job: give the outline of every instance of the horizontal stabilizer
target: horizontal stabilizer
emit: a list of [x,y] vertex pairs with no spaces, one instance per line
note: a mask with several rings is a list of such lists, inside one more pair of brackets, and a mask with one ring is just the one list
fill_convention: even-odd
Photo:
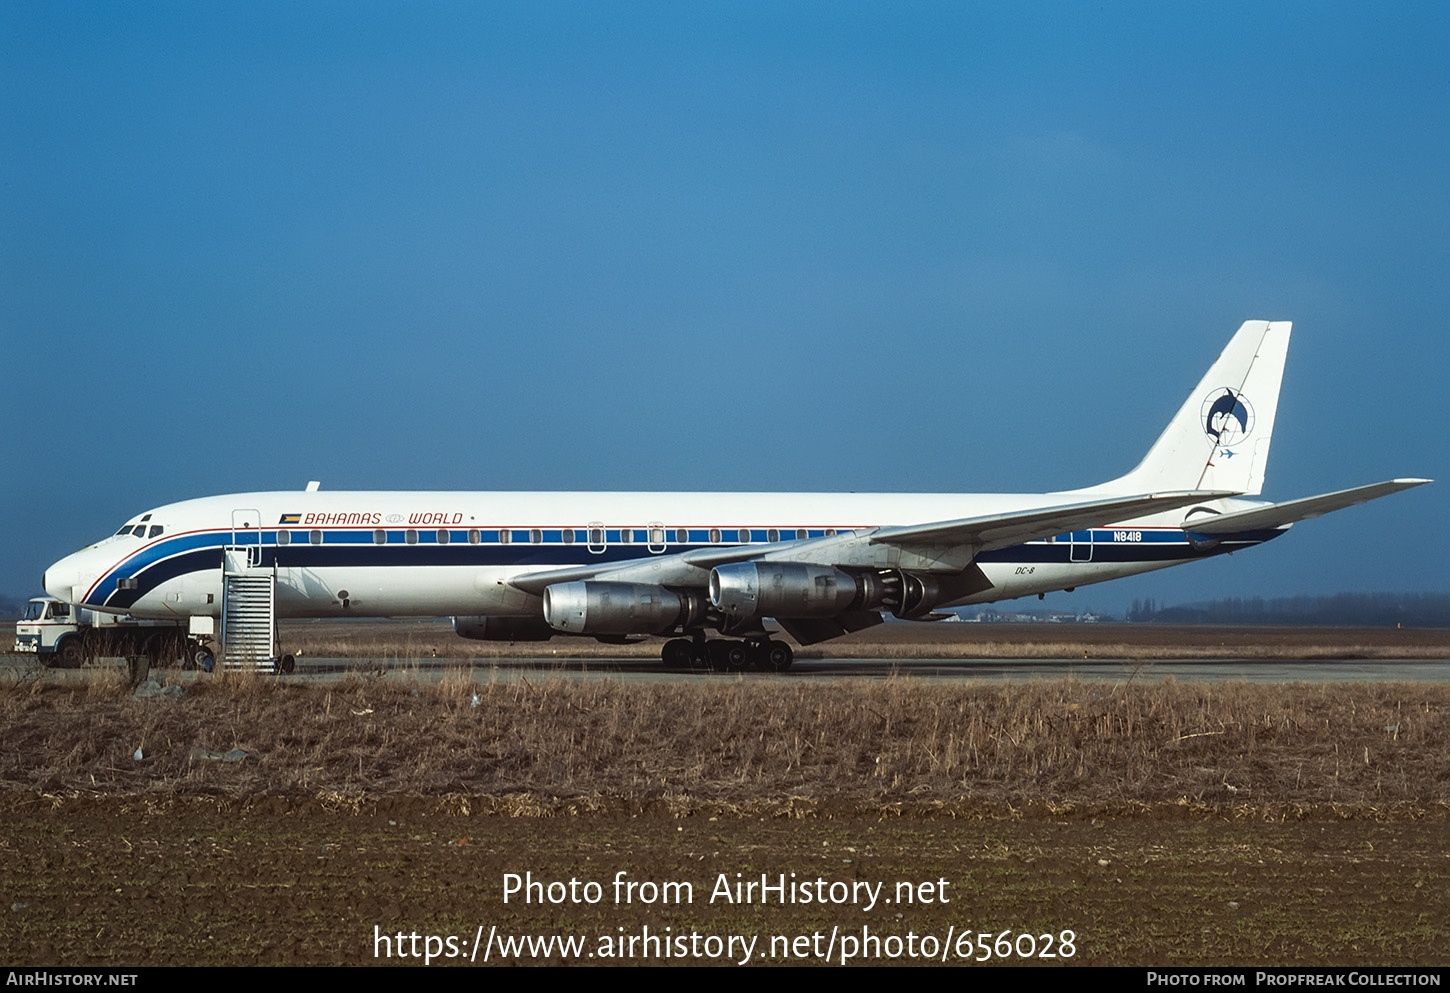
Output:
[[920,525],[882,527],[871,535],[871,544],[887,543],[897,545],[928,544],[972,545],[979,551],[1008,547],[1022,542],[1050,537],[1077,529],[1104,525],[1174,509],[1235,494],[1215,491],[1182,491],[1092,500],[1040,509]]
[[1302,520],[1318,517],[1333,511],[1364,503],[1377,498],[1432,482],[1428,479],[1409,478],[1392,480],[1330,493],[1214,516],[1195,517],[1183,523],[1184,530],[1199,534],[1220,534],[1237,533],[1281,527]]

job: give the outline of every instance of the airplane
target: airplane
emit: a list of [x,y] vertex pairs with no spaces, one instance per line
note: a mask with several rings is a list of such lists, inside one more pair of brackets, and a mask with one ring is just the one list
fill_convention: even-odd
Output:
[[950,608],[1065,590],[1233,552],[1275,539],[1294,523],[1430,482],[1406,477],[1276,504],[1250,499],[1262,492],[1291,323],[1255,320],[1244,323],[1138,465],[1124,476],[1087,488],[1041,494],[894,494],[566,492],[324,492],[313,482],[304,491],[246,493],[181,501],[138,514],[111,536],[51,565],[43,579],[50,595],[81,607],[139,618],[222,617],[226,575],[268,576],[277,617],[452,616],[458,635],[489,640],[541,640],[563,634],[619,642],[645,635],[669,636],[660,654],[665,665],[784,671],[795,651],[764,626],[769,619],[799,645],[815,644],[881,623],[887,613],[909,620],[941,619]]

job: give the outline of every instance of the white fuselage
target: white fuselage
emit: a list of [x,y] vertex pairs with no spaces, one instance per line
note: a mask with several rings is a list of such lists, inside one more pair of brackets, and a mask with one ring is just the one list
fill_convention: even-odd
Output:
[[[218,616],[225,549],[246,549],[252,566],[273,570],[279,617],[494,615],[539,614],[540,598],[508,584],[523,573],[677,560],[679,552],[758,546],[764,553],[774,544],[893,525],[957,519],[1049,507],[1063,502],[1064,495],[546,492],[308,492],[255,493],[203,498],[170,504],[136,517],[116,534],[60,561],[46,571],[45,588],[55,597],[92,608],[141,617]],[[1118,522],[983,553],[975,560],[992,587],[939,606],[998,600],[1084,585],[1172,565],[1261,541],[1276,534],[1246,536],[1208,548],[1196,546],[1181,529],[1182,512],[1127,522]]]

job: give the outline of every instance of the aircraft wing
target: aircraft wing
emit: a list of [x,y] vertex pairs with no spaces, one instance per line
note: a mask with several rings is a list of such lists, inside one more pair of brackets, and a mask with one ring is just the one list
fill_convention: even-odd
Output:
[[1213,516],[1196,517],[1183,523],[1184,530],[1199,534],[1229,534],[1281,527],[1302,520],[1315,518],[1336,510],[1363,503],[1386,495],[1429,483],[1429,479],[1408,478],[1391,480],[1330,493]]
[[717,565],[760,557],[771,551],[807,544],[807,540],[790,540],[764,546],[756,544],[694,550],[688,552],[656,556],[646,560],[573,567],[521,574],[508,580],[509,585],[527,593],[540,596],[549,585],[595,579],[626,581],[652,581],[664,585],[688,585],[688,578],[693,574],[703,586],[709,570]]
[[920,525],[892,526],[829,537],[695,550],[638,561],[580,566],[521,574],[508,580],[509,586],[537,596],[553,584],[589,580],[648,582],[664,585],[705,585],[710,568],[727,563],[755,559],[807,561],[825,565],[852,564],[838,556],[851,544],[948,545],[972,549],[955,568],[959,570],[977,551],[1005,547],[1078,529],[1174,509],[1232,494],[1216,491],[1181,491],[1090,500],[1046,508]]
[[1075,530],[1149,515],[1236,494],[1222,491],[1177,491],[1078,502],[1040,509],[919,525],[882,527],[870,536],[870,542],[903,545],[925,544],[970,545],[979,551],[1002,548]]

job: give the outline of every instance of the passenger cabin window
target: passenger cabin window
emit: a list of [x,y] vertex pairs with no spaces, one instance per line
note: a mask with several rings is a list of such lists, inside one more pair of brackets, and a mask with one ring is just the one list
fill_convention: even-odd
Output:
[[780,539],[780,533],[778,529],[772,528],[767,530],[767,542],[778,542]]
[[751,539],[751,534],[749,529],[743,528],[739,528],[737,534],[737,538],[740,543],[749,543]]
[[309,540],[311,544],[320,545],[323,541],[323,532],[320,530],[312,530],[309,534]]
[[718,528],[713,528],[709,530],[709,542],[716,544],[721,543],[722,539],[722,531]]
[[542,543],[542,530],[536,528],[529,531],[529,539],[531,543],[536,544]]
[[588,543],[596,546],[604,544],[604,530],[599,528],[590,528],[588,535]]
[[418,543],[418,531],[414,529],[408,529],[405,533],[405,540],[407,544],[414,545]]
[[[500,529],[498,533],[498,541],[502,544],[509,544],[512,540],[512,534],[510,529]],[[478,531],[471,530],[469,533],[469,539],[471,543],[477,544],[481,538],[477,539],[473,536],[480,535]]]
[[688,531],[683,528],[677,528],[675,532],[675,542],[682,545],[688,543]]
[[620,528],[620,542],[623,544],[630,544],[633,540],[633,530],[628,528]]
[[280,546],[285,546],[290,544],[291,540],[291,534],[287,531],[278,531],[276,535],[276,544]]
[[649,531],[649,544],[662,545],[666,542],[665,534],[665,530],[662,528],[651,528]]
[[575,531],[571,528],[566,528],[562,530],[562,539],[565,544],[572,544],[575,540]]
[[379,545],[386,544],[387,536],[385,529],[376,529],[373,533],[373,542]]
[[[481,531],[478,529],[470,529],[468,533],[468,543],[477,545],[481,543]],[[508,542],[508,531],[500,531],[500,542],[504,543]]]
[[802,540],[807,538],[808,534],[807,529],[799,528],[795,532],[795,536],[797,540]]
[[436,534],[436,540],[438,544],[447,544],[450,542],[451,536],[450,532],[443,529],[439,529]]

